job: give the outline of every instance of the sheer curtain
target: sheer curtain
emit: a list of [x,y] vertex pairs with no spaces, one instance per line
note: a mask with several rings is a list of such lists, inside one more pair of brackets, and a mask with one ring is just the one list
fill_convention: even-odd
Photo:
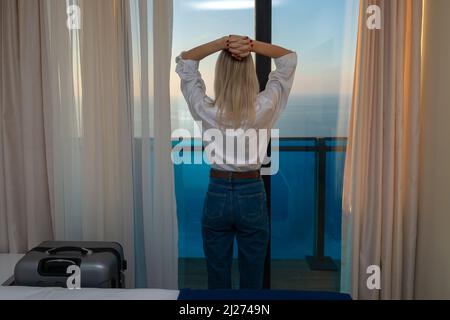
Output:
[[52,237],[52,227],[50,211],[49,189],[45,143],[45,129],[43,119],[43,97],[41,88],[43,84],[41,76],[41,46],[39,28],[40,15],[38,1],[1,0],[0,5],[0,141],[0,252],[20,253]]
[[[117,241],[123,245],[128,262],[127,285],[168,289],[177,289],[177,224],[175,206],[173,168],[170,158],[171,144],[169,84],[172,22],[172,1],[158,0],[7,0],[1,2],[1,60],[2,76],[1,87],[0,210],[0,252],[23,252],[45,240]],[[81,29],[68,29],[68,8],[72,4],[80,7]]]
[[130,37],[131,41],[130,52],[133,62],[130,75],[133,88],[134,150],[135,223],[137,287],[154,287],[172,289],[178,288],[178,232],[174,184],[174,176],[171,155],[170,85],[173,6],[172,0],[157,0],[153,1],[137,0],[130,2],[130,12],[131,22]]
[[[362,0],[361,5],[352,111],[344,181],[343,210],[342,272],[341,286],[343,291],[351,293],[355,299],[412,299],[414,290],[415,254],[417,232],[420,113],[421,33],[422,27],[422,0]],[[366,26],[366,9],[373,4],[380,6],[383,24],[381,30],[369,30]],[[381,290],[369,290],[367,268],[372,265],[379,266],[381,270]]]
[[[134,263],[132,157],[132,126],[130,108],[128,101],[129,89],[126,76],[129,67],[125,59],[126,45],[126,24],[122,13],[125,2],[121,0],[101,0],[95,1],[82,0],[72,2],[80,7],[82,21],[81,30],[70,30],[66,27],[67,13],[67,3],[63,1],[42,1],[43,39],[45,43],[44,64],[45,115],[49,120],[46,135],[50,158],[51,177],[50,181],[53,209],[52,213],[55,239],[62,240],[119,241],[124,247],[130,270],[133,271]],[[134,272],[127,272],[127,285],[132,286],[134,282]]]
[[54,25],[48,27],[49,60],[47,66],[50,71],[48,93],[55,95],[49,105],[52,118],[52,132],[48,134],[49,145],[54,146],[52,151],[54,215],[55,235],[57,239],[117,241],[123,243],[129,265],[127,285],[131,286],[173,289],[177,289],[177,226],[175,206],[173,170],[170,158],[171,144],[169,88],[172,1],[124,0],[73,1],[81,8],[81,30],[61,31],[60,24],[66,11],[66,4],[62,2],[46,2],[43,10],[48,16],[43,20]]

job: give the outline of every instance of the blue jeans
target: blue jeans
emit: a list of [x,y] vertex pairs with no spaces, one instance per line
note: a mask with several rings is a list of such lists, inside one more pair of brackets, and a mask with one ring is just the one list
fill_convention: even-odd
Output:
[[240,289],[262,289],[263,282],[264,264],[270,235],[266,195],[262,179],[246,180],[232,180],[211,178],[204,206],[202,218],[202,227],[203,245],[207,263],[209,289],[232,289],[231,272],[233,256],[233,247],[235,236],[237,240],[240,280]]

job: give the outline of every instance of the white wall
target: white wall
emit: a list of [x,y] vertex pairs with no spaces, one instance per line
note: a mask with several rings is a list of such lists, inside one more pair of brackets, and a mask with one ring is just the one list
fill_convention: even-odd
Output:
[[418,238],[418,248],[416,266],[416,282],[415,295],[417,299],[450,299],[450,0],[425,0],[424,43],[423,104],[424,117],[422,143],[423,147],[422,151],[419,200],[420,204]]

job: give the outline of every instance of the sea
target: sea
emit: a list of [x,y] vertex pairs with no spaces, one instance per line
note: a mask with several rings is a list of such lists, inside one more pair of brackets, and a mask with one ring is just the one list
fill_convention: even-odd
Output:
[[[338,95],[295,95],[291,96],[285,110],[276,124],[275,128],[280,130],[280,137],[346,137],[348,130],[349,120],[351,105],[351,97],[346,95]],[[175,129],[183,128],[193,133],[193,121],[185,102],[182,98],[172,98],[172,127]]]

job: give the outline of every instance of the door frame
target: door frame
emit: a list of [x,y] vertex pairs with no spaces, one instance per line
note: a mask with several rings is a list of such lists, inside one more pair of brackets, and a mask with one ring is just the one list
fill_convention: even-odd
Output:
[[[255,39],[262,42],[271,43],[272,41],[272,0],[255,0]],[[265,89],[272,66],[272,58],[267,57],[256,54],[256,70],[260,86],[260,92]],[[271,237],[269,237],[269,243],[265,262],[263,288],[266,289],[271,289]],[[271,206],[271,176],[264,176],[263,178],[267,195],[267,204],[269,219],[269,229],[271,230],[272,221]],[[270,157],[271,143],[269,143],[268,153]]]

